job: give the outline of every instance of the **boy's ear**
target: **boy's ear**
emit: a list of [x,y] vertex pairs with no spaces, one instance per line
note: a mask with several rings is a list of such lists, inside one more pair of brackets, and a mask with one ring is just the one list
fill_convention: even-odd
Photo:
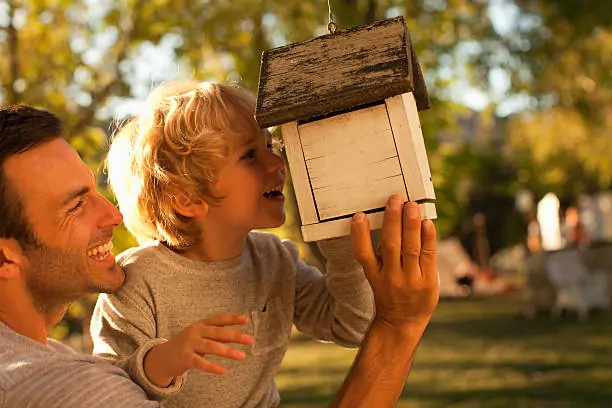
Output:
[[203,200],[190,194],[182,192],[176,195],[172,199],[172,205],[175,211],[181,215],[192,218],[204,216],[208,210],[208,204]]
[[19,277],[21,272],[27,265],[27,259],[23,254],[20,244],[15,240],[11,238],[7,239],[0,239],[0,280],[4,280],[13,279]]

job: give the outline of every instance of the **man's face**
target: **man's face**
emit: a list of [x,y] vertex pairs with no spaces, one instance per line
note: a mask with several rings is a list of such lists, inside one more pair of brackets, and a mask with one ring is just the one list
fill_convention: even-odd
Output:
[[4,170],[9,183],[17,193],[22,205],[22,214],[29,224],[38,243],[24,248],[24,253],[30,263],[24,271],[25,284],[36,304],[42,308],[51,307],[80,298],[85,295],[98,292],[112,292],[120,288],[124,280],[124,272],[118,267],[110,250],[113,230],[123,221],[119,211],[107,200],[96,191],[95,177],[73,148],[63,139],[55,139],[24,153],[13,156],[5,163]]

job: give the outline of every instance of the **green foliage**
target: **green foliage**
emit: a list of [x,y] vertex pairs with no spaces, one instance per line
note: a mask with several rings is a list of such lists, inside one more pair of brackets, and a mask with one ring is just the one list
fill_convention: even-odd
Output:
[[[491,2],[477,0],[331,0],[334,16],[341,29],[396,15],[404,15],[432,96],[432,110],[420,114],[437,194],[438,230],[441,236],[460,232],[476,211],[485,212],[497,247],[522,239],[522,226],[512,208],[513,195],[520,188],[530,188],[538,197],[551,190],[569,199],[579,192],[610,187],[612,147],[609,134],[612,126],[612,18],[600,0],[505,0],[494,3],[506,7],[504,22],[511,28],[499,31],[491,21]],[[326,34],[328,18],[327,0],[293,1],[267,0],[152,0],[100,1],[50,0],[2,0],[0,8],[0,103],[23,102],[53,111],[65,120],[67,137],[94,171],[102,172],[109,116],[121,98],[143,97],[143,91],[163,79],[174,79],[156,68],[166,62],[154,56],[162,51],[176,68],[176,76],[237,83],[255,93],[262,50]],[[475,113],[450,98],[470,85],[492,97],[491,106],[478,115],[483,126],[476,131],[466,129],[465,120]],[[501,131],[496,127],[495,104],[518,95],[528,101],[528,107],[504,122]],[[300,242],[299,217],[288,186],[288,225],[274,232]],[[496,97],[491,74],[500,70],[510,78],[509,88]],[[122,227],[116,233],[115,248],[118,252],[136,243]],[[300,243],[301,253],[316,263],[316,249]],[[143,72],[141,58],[146,55],[154,60]],[[101,174],[100,189],[112,200]]]
[[504,43],[512,57],[508,66],[512,75],[512,88],[517,91],[527,91],[532,97],[534,110],[520,115],[512,120],[509,135],[511,156],[525,171],[526,185],[541,194],[553,190],[566,199],[573,199],[577,193],[609,188],[612,183],[610,167],[612,116],[612,19],[603,2],[592,0],[583,1],[563,0],[552,2],[541,0],[516,0],[520,13],[514,29],[505,36]]

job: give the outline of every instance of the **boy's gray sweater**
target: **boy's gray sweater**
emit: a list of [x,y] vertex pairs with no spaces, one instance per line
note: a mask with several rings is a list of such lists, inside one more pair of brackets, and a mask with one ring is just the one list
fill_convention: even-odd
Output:
[[248,354],[245,361],[236,361],[209,356],[205,357],[227,367],[226,375],[219,376],[193,370],[189,372],[182,390],[165,401],[164,406],[173,408],[206,407],[273,407],[279,405],[279,397],[274,378],[287,348],[293,323],[301,331],[323,341],[331,341],[346,347],[358,347],[375,311],[372,293],[361,268],[352,256],[349,237],[319,243],[327,262],[325,275],[300,260],[296,245],[290,241],[282,241],[271,233],[253,232],[248,235],[244,252],[240,257],[220,262],[198,262],[182,257],[158,242],[152,242],[125,252],[117,258],[126,271],[126,284],[117,294],[99,296],[91,326],[95,354],[117,361],[128,371],[137,383],[148,383],[143,376],[141,348],[150,347],[150,342],[163,338],[168,339],[198,320],[219,313],[240,313],[250,315],[249,323],[239,329],[255,335],[254,346],[235,346]]

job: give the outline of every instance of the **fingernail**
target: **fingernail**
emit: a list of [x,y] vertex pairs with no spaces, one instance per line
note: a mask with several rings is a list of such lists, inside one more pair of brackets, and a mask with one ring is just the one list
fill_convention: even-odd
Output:
[[246,353],[242,351],[237,350],[236,353],[237,351],[237,356],[242,359],[245,359],[246,357]]
[[361,213],[357,213],[353,218],[355,223],[363,223],[365,220],[365,214],[360,212]]
[[396,195],[392,197],[391,200],[390,204],[392,208],[396,210],[401,209],[402,205],[403,207],[403,202],[404,202],[402,198]]
[[417,203],[411,202],[409,205],[409,212],[408,212],[410,220],[411,219],[417,219],[420,217],[420,213],[419,208]]
[[435,227],[433,222],[431,221],[433,220],[427,220],[426,226],[428,234],[431,234],[435,233]]
[[247,334],[243,334],[242,337],[242,342],[247,342],[249,343],[253,341],[253,337],[252,336]]

